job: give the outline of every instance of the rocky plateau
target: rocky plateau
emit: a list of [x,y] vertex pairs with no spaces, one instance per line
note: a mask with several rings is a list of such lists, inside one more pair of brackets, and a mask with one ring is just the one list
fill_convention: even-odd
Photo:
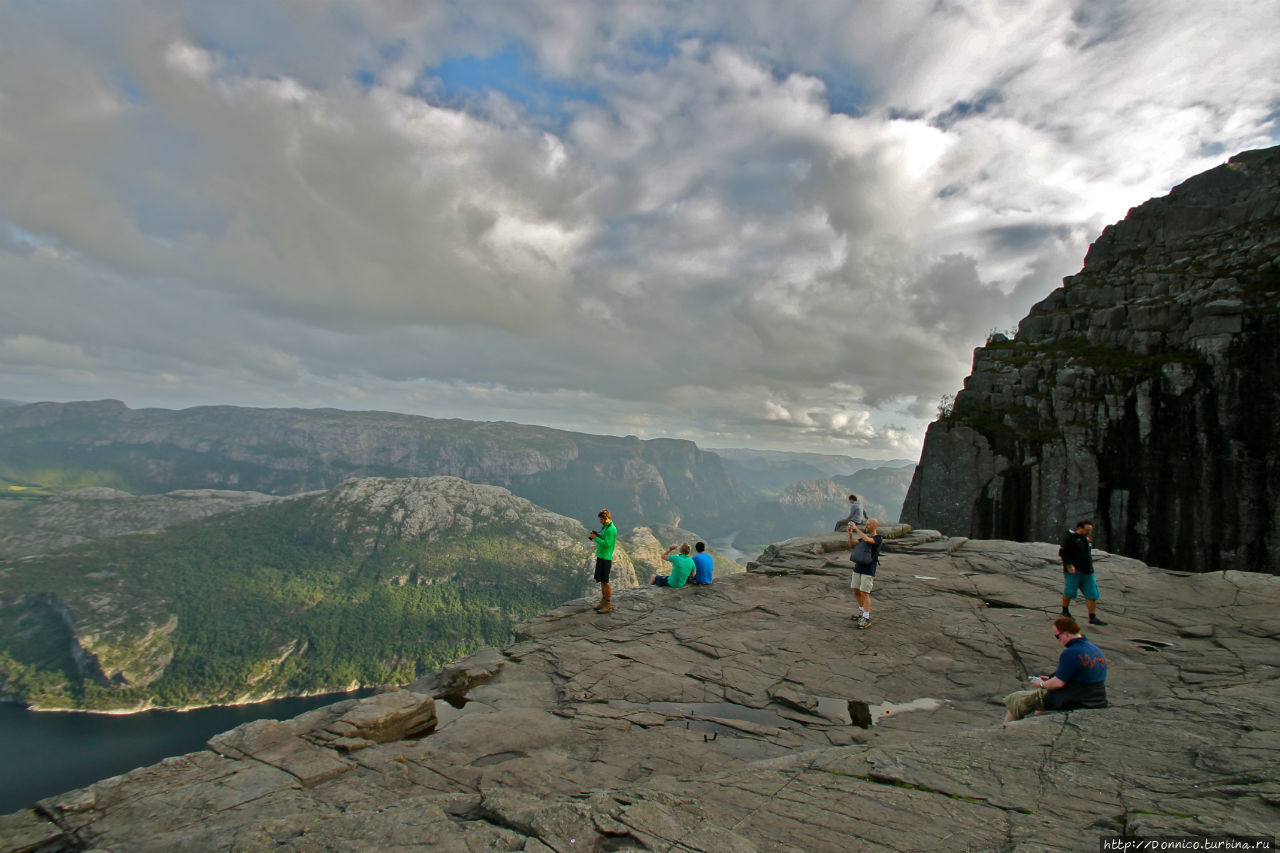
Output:
[[37,808],[0,818],[0,851],[528,851],[926,851],[1094,851],[1105,836],[1275,835],[1280,822],[1280,577],[1236,571],[1197,574],[1161,569],[1103,551],[1096,555],[1107,625],[1088,632],[1108,656],[1110,708],[1042,715],[1005,725],[1000,697],[1053,666],[1058,651],[1048,626],[1058,609],[1061,575],[1055,545],[960,538],[896,527],[880,564],[871,628],[854,630],[846,540],[840,534],[801,538],[771,546],[748,570],[700,588],[668,590],[643,585],[616,593],[614,613],[596,615],[589,599],[571,601],[519,627],[514,643],[487,648],[399,689],[280,721],[257,721],[211,739],[207,748],[42,801]]

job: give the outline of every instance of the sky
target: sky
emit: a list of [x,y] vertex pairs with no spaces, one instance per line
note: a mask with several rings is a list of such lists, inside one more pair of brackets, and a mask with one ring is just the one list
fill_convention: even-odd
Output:
[[1133,207],[1242,150],[1280,143],[1280,30],[1276,0],[936,0],[767,2],[763,0],[416,0],[3,0],[0,4],[0,398],[27,402],[118,398],[134,408],[216,404],[369,410],[545,425],[591,433],[687,438],[701,445],[839,453],[870,458],[915,458],[942,396],[957,392],[990,331],[1008,331],[1080,265],[1091,239]]

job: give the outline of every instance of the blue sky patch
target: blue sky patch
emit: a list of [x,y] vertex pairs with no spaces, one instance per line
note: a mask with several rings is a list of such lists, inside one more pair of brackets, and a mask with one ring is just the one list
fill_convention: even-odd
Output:
[[440,93],[446,101],[459,104],[484,98],[489,92],[499,92],[528,109],[531,113],[560,118],[567,117],[569,103],[576,101],[600,101],[598,93],[587,85],[549,79],[540,74],[533,59],[525,49],[509,47],[485,57],[469,55],[446,60],[426,73],[440,81]]

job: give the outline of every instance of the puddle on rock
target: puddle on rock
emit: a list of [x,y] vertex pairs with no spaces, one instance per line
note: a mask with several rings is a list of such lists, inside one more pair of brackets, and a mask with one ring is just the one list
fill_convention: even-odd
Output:
[[829,720],[848,725],[853,724],[851,708],[849,700],[841,698],[814,696],[817,703],[817,714]]
[[868,715],[873,726],[888,717],[908,711],[935,710],[943,706],[944,701],[925,697],[901,704],[887,703],[867,706]]

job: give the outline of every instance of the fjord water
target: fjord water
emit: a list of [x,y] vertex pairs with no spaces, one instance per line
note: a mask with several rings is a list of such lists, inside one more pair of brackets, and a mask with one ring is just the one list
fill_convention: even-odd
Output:
[[256,719],[287,720],[304,712],[349,698],[372,694],[371,689],[354,693],[280,699],[248,705],[211,707],[185,711],[153,711],[120,715],[31,711],[16,703],[0,703],[0,815],[33,806],[37,800],[85,786],[95,781],[155,763],[164,758],[201,750],[210,737]]

